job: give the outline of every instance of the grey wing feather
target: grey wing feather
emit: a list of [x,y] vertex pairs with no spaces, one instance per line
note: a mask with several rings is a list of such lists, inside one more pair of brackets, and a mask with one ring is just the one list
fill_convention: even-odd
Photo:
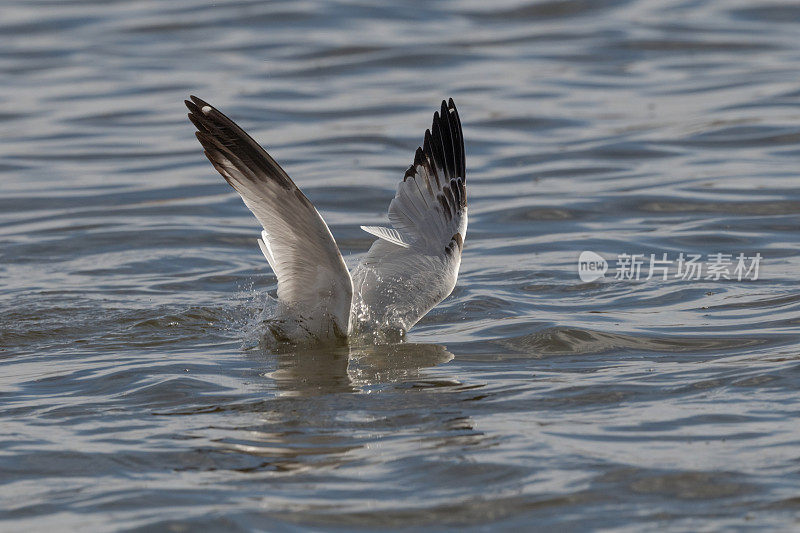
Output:
[[278,279],[278,299],[299,314],[319,331],[310,331],[316,335],[326,335],[336,328],[335,335],[347,335],[352,292],[352,282],[340,252],[327,225],[311,203],[274,159],[243,130],[225,115],[199,98],[192,96],[185,102],[190,112],[188,117],[197,128],[196,135],[212,164],[229,184],[237,191],[264,228],[262,249]]
[[389,207],[389,219],[393,227],[404,236],[404,240],[426,253],[444,253],[446,247],[458,232],[463,243],[465,235],[467,206],[464,145],[460,119],[454,103],[451,98],[448,102],[442,102],[441,111],[434,114],[432,127],[425,132],[423,146],[417,149],[413,163],[406,172]]
[[406,331],[439,302],[450,294],[455,285],[467,226],[467,206],[464,145],[461,124],[454,102],[450,100],[442,103],[440,112],[434,114],[432,127],[425,132],[423,146],[417,149],[413,163],[406,172],[389,207],[389,219],[393,228],[365,229],[379,237],[353,272],[354,298],[352,323],[360,330],[373,329]]

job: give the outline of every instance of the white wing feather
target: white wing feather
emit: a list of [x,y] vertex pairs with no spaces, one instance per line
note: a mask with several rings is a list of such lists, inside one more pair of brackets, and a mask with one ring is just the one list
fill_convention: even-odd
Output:
[[392,243],[405,248],[409,248],[410,243],[406,242],[402,234],[398,230],[390,228],[373,226],[360,226],[361,229],[373,235]]
[[245,132],[226,116],[202,100],[193,96],[186,104],[190,111],[189,117],[199,130],[196,134],[212,164],[236,191],[263,226],[261,249],[278,279],[278,298],[286,307],[290,315],[302,323],[302,330],[315,337],[345,336],[348,332],[352,292],[352,282],[340,252],[327,225],[311,203],[278,164]]
[[406,172],[389,207],[389,219],[393,228],[361,228],[379,237],[352,273],[354,291],[352,325],[359,330],[398,330],[404,333],[433,307],[452,292],[456,282],[467,225],[467,207],[463,135],[460,121],[453,99],[442,104],[440,113],[435,113],[431,129],[426,131],[423,146],[417,149],[414,162]]

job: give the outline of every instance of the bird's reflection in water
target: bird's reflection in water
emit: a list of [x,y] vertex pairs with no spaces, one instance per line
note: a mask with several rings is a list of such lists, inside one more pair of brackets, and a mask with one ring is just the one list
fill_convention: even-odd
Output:
[[300,397],[345,392],[358,392],[371,385],[411,380],[419,377],[421,369],[437,366],[453,359],[453,355],[444,346],[436,344],[399,343],[380,345],[340,345],[299,349],[295,346],[292,350],[278,353],[278,369],[266,375],[273,379],[278,390],[284,396],[296,396]]
[[371,454],[369,445],[387,438],[394,439],[400,434],[411,435],[413,450],[418,449],[421,432],[430,446],[479,446],[485,439],[467,413],[455,408],[442,409],[442,401],[451,401],[463,407],[460,397],[444,398],[440,394],[430,395],[423,392],[434,387],[461,390],[462,384],[451,376],[424,370],[449,362],[454,357],[443,345],[434,344],[397,343],[377,345],[346,344],[322,347],[270,347],[268,359],[277,365],[273,371],[261,374],[260,384],[269,390],[265,398],[245,407],[253,416],[233,427],[226,428],[223,435],[215,440],[216,444],[243,464],[238,471],[257,473],[313,473],[319,482],[329,471],[351,464],[361,465]]

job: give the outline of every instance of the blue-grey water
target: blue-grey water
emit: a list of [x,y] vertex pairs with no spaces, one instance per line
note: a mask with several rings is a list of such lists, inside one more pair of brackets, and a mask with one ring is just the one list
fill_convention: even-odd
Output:
[[[0,529],[4,531],[216,531],[475,527],[494,530],[798,530],[800,520],[800,6],[790,0],[678,0],[363,2],[7,0],[0,4]],[[257,246],[258,223],[203,156],[181,102],[194,93],[220,107],[267,147],[323,214],[351,266],[373,241],[358,225],[384,223],[390,199],[442,98],[455,98],[466,138],[470,224],[457,288],[398,345],[278,351],[259,341],[277,285]],[[616,279],[620,254],[690,254],[761,255],[759,279]],[[585,284],[577,276],[577,256],[588,249],[610,261],[606,277]]]

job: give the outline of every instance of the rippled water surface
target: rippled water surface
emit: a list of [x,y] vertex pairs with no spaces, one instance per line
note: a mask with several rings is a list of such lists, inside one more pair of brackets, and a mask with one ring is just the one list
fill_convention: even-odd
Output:
[[[653,530],[800,529],[800,254],[800,8],[794,1],[569,1],[325,2],[16,0],[0,4],[0,526],[1,530],[242,530],[450,527]],[[466,141],[471,220],[458,285],[399,345],[338,347],[313,350],[268,349],[258,340],[276,280],[256,246],[258,223],[204,158],[181,102],[190,93],[209,100],[241,123],[281,162],[323,214],[351,266],[373,240],[358,225],[383,223],[389,201],[441,99],[452,96],[459,105]],[[615,280],[618,254],[762,255],[758,280]],[[577,257],[591,249],[611,262],[606,278],[584,284],[577,276]]]

